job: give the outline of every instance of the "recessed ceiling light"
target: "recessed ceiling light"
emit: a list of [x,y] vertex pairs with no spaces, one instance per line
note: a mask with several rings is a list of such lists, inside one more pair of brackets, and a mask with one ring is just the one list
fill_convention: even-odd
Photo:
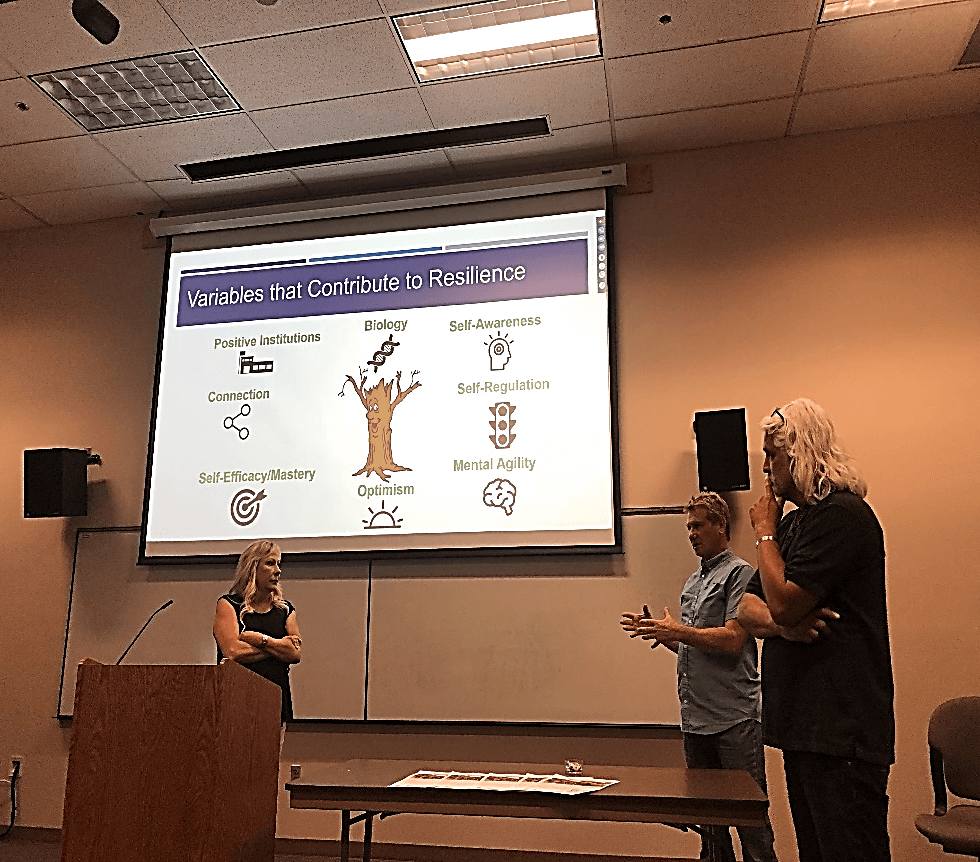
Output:
[[820,23],[847,18],[924,6],[941,5],[953,0],[824,0],[819,21]]
[[196,117],[242,110],[238,104],[196,51],[190,50],[175,53],[115,62],[32,76],[32,80],[88,130],[94,131]]
[[438,11],[403,15],[392,19],[421,82],[597,56],[601,54],[595,5],[594,0],[492,0]]

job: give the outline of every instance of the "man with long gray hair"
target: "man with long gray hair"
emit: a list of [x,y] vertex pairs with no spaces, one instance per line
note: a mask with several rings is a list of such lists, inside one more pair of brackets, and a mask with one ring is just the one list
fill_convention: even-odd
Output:
[[[759,567],[741,601],[737,620],[752,634],[765,639],[762,664],[763,730],[765,744],[782,749],[788,793],[801,862],[889,862],[890,854],[887,826],[887,780],[894,753],[893,685],[885,598],[885,552],[882,528],[865,498],[868,485],[837,441],[834,426],[822,408],[808,399],[797,399],[778,409],[763,422],[766,483],[762,496],[749,511],[755,532]],[[784,515],[786,501],[797,507]]]

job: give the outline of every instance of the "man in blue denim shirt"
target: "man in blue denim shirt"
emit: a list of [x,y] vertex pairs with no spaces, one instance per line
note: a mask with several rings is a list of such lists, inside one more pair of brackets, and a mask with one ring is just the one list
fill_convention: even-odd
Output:
[[[681,621],[674,620],[666,607],[662,619],[653,619],[645,606],[643,614],[623,614],[622,625],[631,635],[654,641],[653,648],[662,645],[677,653],[678,691],[686,763],[689,768],[743,769],[750,773],[765,793],[765,770],[760,721],[760,685],[756,642],[736,620],[740,600],[754,569],[729,550],[730,520],[728,505],[718,494],[710,492],[694,495],[685,508],[689,538],[695,554],[702,559],[700,568],[689,577],[681,596]],[[744,862],[774,862],[773,833],[767,821],[766,827],[738,827]],[[702,827],[702,858],[734,862],[735,858],[730,832],[723,826]]]

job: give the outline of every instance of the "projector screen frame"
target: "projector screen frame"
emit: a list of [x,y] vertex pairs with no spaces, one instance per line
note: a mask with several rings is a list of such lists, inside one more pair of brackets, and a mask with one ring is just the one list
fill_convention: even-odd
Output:
[[[610,186],[626,181],[623,171],[601,176],[606,182],[597,182],[594,174],[583,183],[579,177],[557,183],[566,191],[577,182],[586,188],[603,188],[605,204],[607,258],[613,265],[607,270],[606,309],[606,329],[609,382],[609,417],[612,541],[595,544],[546,544],[478,546],[387,548],[289,551],[287,539],[282,540],[284,557],[300,560],[398,560],[469,558],[485,556],[512,557],[602,555],[617,555],[623,552],[621,491],[619,453],[618,377],[616,339],[617,326],[616,311],[614,229],[614,206]],[[239,553],[175,554],[147,553],[148,528],[164,345],[167,324],[168,290],[174,234],[195,232],[182,220],[174,230],[159,229],[167,240],[153,394],[153,411],[150,425],[138,565],[174,565],[199,563],[234,562]],[[525,182],[519,195],[501,193],[500,198],[541,195],[541,186]],[[498,188],[474,193],[476,198],[498,200]],[[213,229],[223,221],[218,217],[202,221]],[[455,204],[451,196],[439,195],[442,206]],[[236,216],[229,221],[236,227],[242,226],[241,217]],[[322,215],[323,209],[308,207],[302,213],[316,211]],[[247,537],[236,543],[241,547],[253,537]],[[267,225],[266,216],[259,214],[260,224]],[[280,542],[279,536],[269,534],[267,538]],[[351,204],[344,204],[343,211],[350,213]],[[387,207],[381,206],[378,211],[387,212]],[[421,199],[432,202],[433,196]],[[311,220],[301,216],[297,221]],[[285,216],[284,222],[295,220]]]

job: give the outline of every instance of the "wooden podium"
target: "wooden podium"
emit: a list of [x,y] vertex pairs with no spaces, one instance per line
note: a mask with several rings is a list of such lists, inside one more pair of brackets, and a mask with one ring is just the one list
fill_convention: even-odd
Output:
[[62,862],[274,862],[280,734],[280,688],[232,661],[216,666],[171,666],[103,665],[86,658],[78,668],[63,820]]

